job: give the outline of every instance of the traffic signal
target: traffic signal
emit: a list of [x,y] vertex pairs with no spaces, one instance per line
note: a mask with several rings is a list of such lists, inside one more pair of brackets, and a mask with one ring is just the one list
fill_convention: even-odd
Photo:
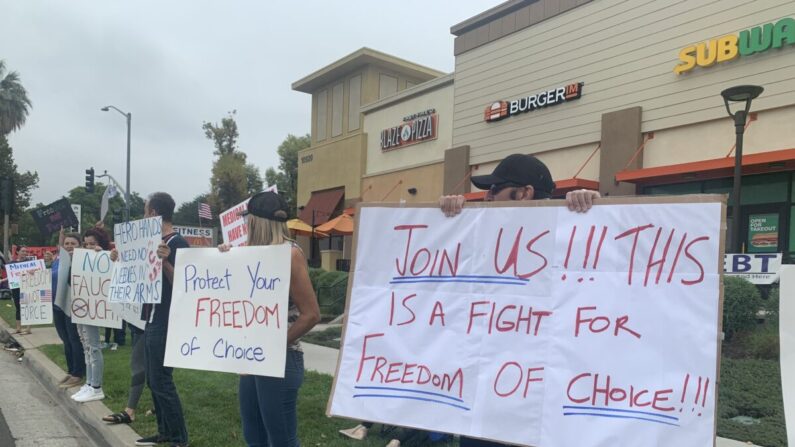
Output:
[[89,193],[93,193],[94,191],[94,181],[95,183],[94,168],[92,167],[89,169],[85,170],[86,175],[85,180],[85,184],[86,192]]
[[15,196],[14,191],[13,179],[6,177],[1,179],[0,180],[0,209],[4,214],[9,215],[13,212],[14,200]]

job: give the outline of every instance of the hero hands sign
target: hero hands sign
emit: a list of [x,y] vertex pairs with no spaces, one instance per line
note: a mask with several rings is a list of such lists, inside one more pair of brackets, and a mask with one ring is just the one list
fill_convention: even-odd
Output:
[[434,108],[423,111],[403,118],[403,124],[386,129],[381,131],[380,140],[380,147],[384,152],[419,143],[436,139],[437,138],[438,116]]
[[576,83],[540,92],[536,94],[509,101],[502,100],[495,102],[486,108],[484,114],[485,121],[489,122],[496,121],[525,112],[530,112],[542,108],[559,104],[581,98],[583,82]]
[[795,18],[784,18],[774,23],[770,23],[741,31],[737,34],[726,35],[700,43],[683,48],[679,53],[680,63],[674,67],[674,73],[680,74],[690,71],[697,66],[704,67],[709,67],[717,63],[727,62],[735,59],[740,56],[747,56],[765,52],[772,48],[778,49],[788,45],[795,45]]

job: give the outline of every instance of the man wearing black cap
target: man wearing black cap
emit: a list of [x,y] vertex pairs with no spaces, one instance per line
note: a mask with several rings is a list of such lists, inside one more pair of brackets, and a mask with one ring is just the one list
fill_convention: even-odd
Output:
[[[513,154],[502,160],[491,174],[471,177],[472,184],[482,190],[487,190],[485,201],[513,201],[546,199],[550,198],[555,185],[550,173],[545,164],[532,155],[518,154]],[[567,192],[566,199],[567,205],[570,210],[578,212],[585,212],[591,208],[594,200],[601,196],[597,191],[583,190]],[[459,214],[465,202],[465,197],[461,195],[449,195],[440,198],[440,205],[444,213],[449,217]],[[469,438],[461,435],[460,442],[460,447],[488,447],[505,446],[500,443]]]

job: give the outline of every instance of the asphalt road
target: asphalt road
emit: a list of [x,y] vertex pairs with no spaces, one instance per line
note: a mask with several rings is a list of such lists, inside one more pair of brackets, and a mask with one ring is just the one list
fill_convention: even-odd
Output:
[[80,447],[95,445],[65,413],[66,409],[55,403],[43,386],[37,381],[28,367],[24,364],[18,362],[14,354],[3,350],[0,344],[0,447],[32,447],[37,446],[60,447]]

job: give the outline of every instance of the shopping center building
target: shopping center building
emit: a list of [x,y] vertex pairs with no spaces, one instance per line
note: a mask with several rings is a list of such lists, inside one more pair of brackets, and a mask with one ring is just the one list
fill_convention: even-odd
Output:
[[[646,0],[511,0],[452,27],[456,72],[446,76],[425,68],[424,82],[390,96],[362,98],[361,157],[355,158],[361,179],[351,181],[353,194],[346,193],[346,207],[357,201],[434,201],[440,193],[464,193],[475,201],[484,193],[472,190],[467,176],[489,173],[502,158],[513,153],[532,153],[548,165],[558,187],[557,195],[574,188],[598,189],[603,195],[731,193],[735,130],[720,94],[726,88],[743,84],[761,85],[765,91],[753,101],[744,136],[740,239],[746,252],[784,252],[786,260],[795,253],[793,193],[795,164],[795,13],[789,0],[746,2],[740,0],[669,2]],[[398,134],[404,124],[429,115],[430,110],[436,114],[436,131],[428,141],[404,141]],[[312,193],[325,186],[300,178],[310,172],[303,166],[299,172],[299,204],[305,204]],[[315,150],[315,117],[313,113],[313,145],[305,155]]]

